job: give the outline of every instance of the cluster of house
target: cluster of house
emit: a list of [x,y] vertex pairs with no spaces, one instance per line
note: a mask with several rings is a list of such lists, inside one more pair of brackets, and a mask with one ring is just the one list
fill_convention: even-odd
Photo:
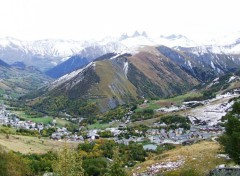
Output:
[[[43,129],[54,127],[53,126],[49,124],[45,125],[42,123],[37,123],[30,121],[23,121],[19,119],[16,115],[9,113],[11,112],[6,111],[4,105],[0,106],[0,124],[13,127],[14,128],[21,129],[34,130],[39,131],[40,134]],[[56,128],[56,132],[52,133],[51,138],[51,139],[56,140],[66,139],[68,141],[72,141],[79,142],[84,141],[83,137],[76,134],[73,134],[66,129],[68,128],[61,127],[63,128],[58,127]]]
[[[124,138],[118,138],[117,136],[113,138],[117,143],[121,143],[127,145],[131,142],[144,142],[147,138],[153,145],[147,146],[143,146],[148,150],[154,150],[158,149],[156,145],[161,145],[166,143],[171,144],[183,144],[183,145],[187,144],[191,144],[199,140],[209,139],[220,135],[224,132],[224,128],[219,126],[211,127],[207,126],[192,126],[190,130],[185,131],[183,128],[179,128],[175,130],[170,130],[168,131],[164,129],[158,130],[160,129],[151,129],[147,130],[146,134],[146,138],[145,136],[136,137],[138,136],[130,136],[128,139]],[[123,133],[126,131],[122,131]]]
[[[118,143],[122,143],[127,145],[131,142],[142,142],[146,140],[146,137],[153,145],[159,145],[167,143],[178,144],[187,144],[198,140],[207,139],[221,135],[224,131],[224,128],[217,124],[213,126],[209,126],[208,122],[194,117],[188,116],[192,123],[190,130],[185,130],[181,128],[166,130],[166,124],[155,123],[153,127],[144,134],[140,131],[136,130],[137,136],[133,136],[133,135],[128,138],[118,137],[123,133],[128,133],[126,127],[126,123],[122,124],[118,127],[114,128],[107,128],[104,130],[97,129],[91,130],[85,130],[86,135],[84,137],[92,141],[93,140],[100,138],[99,134],[104,131],[109,131],[112,135],[111,139],[115,140]],[[30,121],[22,121],[15,115],[6,110],[6,108],[4,105],[0,105],[0,124],[10,125],[11,127],[33,130],[38,130],[39,132],[45,128],[51,127],[51,125],[45,126],[43,124]],[[52,133],[51,139],[56,140],[66,139],[67,141],[84,142],[83,136],[73,133],[69,132],[66,128],[57,128],[56,132]],[[186,102],[180,107],[162,108],[156,111],[166,112],[177,111],[184,109],[191,108],[192,106],[208,104],[210,100],[205,101],[196,101]],[[232,92],[222,95],[223,96],[230,96],[234,94],[239,94],[240,90],[237,89]],[[130,117],[133,112],[129,111],[130,112],[123,117],[124,121],[129,121]],[[216,97],[217,99],[222,97]],[[150,147],[157,148],[152,146]]]
[[81,142],[85,141],[84,140],[84,138],[80,135],[75,134],[77,133],[73,134],[73,133],[68,131],[67,128],[63,127],[61,128],[57,128],[56,132],[52,133],[51,137],[50,138],[54,140],[60,140],[64,139],[68,141]]
[[[117,137],[122,133],[127,133],[126,125],[124,124],[120,125],[116,128],[107,128],[104,130],[100,130],[96,129],[92,130],[86,130],[86,139],[92,140],[99,139],[99,133],[105,131],[110,131],[113,137],[111,138],[118,143],[122,143],[127,145],[131,142],[142,142],[148,138],[151,143],[159,145],[166,143],[179,144],[183,144],[189,141],[191,141],[203,139],[207,139],[222,134],[224,130],[224,128],[220,126],[207,126],[205,122],[198,121],[198,124],[191,125],[191,129],[186,131],[182,128],[178,128],[174,130],[168,130],[168,131],[163,128],[161,130],[157,127],[163,127],[164,124],[155,124],[155,129],[151,129],[147,130],[146,134],[144,136],[141,131],[134,131],[142,137],[131,136],[127,139]],[[49,128],[51,126],[44,126],[43,124],[30,121],[20,121],[16,115],[12,114],[5,110],[4,106],[0,106],[0,123],[2,124],[9,125],[15,128],[22,129],[36,130],[40,131],[45,128]],[[64,128],[57,128],[56,132],[52,133],[51,139],[56,140],[66,139],[68,141],[83,142],[84,140],[83,136],[71,133],[67,129],[63,127]]]
[[40,130],[44,129],[44,125],[41,123],[37,123],[30,121],[23,121],[18,118],[19,117],[14,114],[13,114],[6,110],[5,106],[3,105],[1,105],[0,108],[0,124],[13,127],[19,129],[24,129],[33,130],[42,131]]
[[[111,137],[115,142],[127,145],[131,142],[141,142],[139,143],[146,141],[146,139],[155,145],[161,145],[166,143],[175,144],[190,144],[195,142],[199,140],[209,139],[220,135],[225,131],[224,127],[222,127],[219,125],[209,126],[202,122],[200,120],[198,124],[191,125],[191,126],[190,130],[185,130],[182,128],[178,128],[174,130],[173,129],[167,130],[163,128],[161,129],[155,127],[155,128],[147,130],[145,134],[144,135],[142,131],[135,130],[135,133],[139,134],[136,136],[132,135],[127,138],[119,137],[120,134],[128,133],[127,129],[126,129],[123,124],[118,127],[114,128],[107,128],[104,130],[97,129],[91,130],[86,130],[86,138],[92,141],[100,138],[99,134],[101,133],[99,132],[107,131],[111,132],[111,133],[113,137]],[[150,150],[155,150],[157,146],[150,146],[151,149],[151,147],[155,148]],[[82,136],[80,140],[83,140]],[[146,149],[150,149],[147,146]],[[54,133],[51,137],[53,138]]]
[[147,133],[147,135],[152,144],[153,143],[160,145],[165,143],[178,144],[186,144],[193,143],[196,141],[205,139],[209,139],[220,135],[224,132],[224,128],[220,126],[212,126],[202,125],[198,126],[192,125],[190,129],[191,130],[185,130],[182,128],[180,128],[173,130],[166,131],[165,129],[158,130],[158,129],[149,130]]
[[186,110],[191,108],[194,107],[201,105],[204,105],[208,103],[210,101],[206,100],[204,101],[194,101],[184,102],[181,106],[177,106],[173,105],[169,107],[164,107],[154,110],[157,112],[165,112],[167,113],[172,112],[176,112]]

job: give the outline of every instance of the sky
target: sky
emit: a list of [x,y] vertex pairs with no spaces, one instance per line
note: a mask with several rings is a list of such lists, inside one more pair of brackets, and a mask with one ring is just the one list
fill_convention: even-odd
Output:
[[77,40],[98,39],[108,36],[116,37],[124,33],[131,35],[134,31],[146,31],[150,36],[155,37],[162,35],[178,34],[182,34],[194,39],[202,39],[233,32],[240,31],[239,12],[239,0],[0,0],[0,38],[8,36],[24,40],[57,39]]

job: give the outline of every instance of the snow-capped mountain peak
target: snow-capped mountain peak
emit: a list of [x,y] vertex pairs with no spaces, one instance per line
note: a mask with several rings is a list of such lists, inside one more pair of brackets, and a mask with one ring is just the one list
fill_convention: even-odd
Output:
[[137,31],[136,30],[132,36],[133,37],[138,37],[142,35]]
[[183,39],[187,39],[187,37],[180,34],[178,35],[172,34],[168,36],[165,36],[161,35],[160,38],[162,38],[172,40]]
[[93,40],[84,41],[64,40],[51,40],[23,41],[9,37],[0,38],[0,58],[9,64],[12,64],[17,61],[23,62],[28,66],[34,66],[43,71],[53,67],[61,63],[74,55],[79,55],[89,61],[89,62],[102,55],[113,52],[118,53],[135,53],[143,46],[156,46],[163,45],[174,48],[186,47],[187,48],[193,48],[193,53],[201,54],[210,52],[215,53],[236,54],[240,54],[240,32],[235,33],[204,42],[204,44],[194,41],[185,36],[172,34],[167,36],[160,36],[156,38],[152,38],[144,31],[140,32],[136,31],[131,35],[125,33],[118,37],[107,37],[99,41]]
[[18,46],[24,45],[23,44],[24,42],[14,38],[10,37],[6,37],[4,38],[0,38],[0,46],[3,47]]
[[191,40],[185,36],[181,35],[177,35],[173,34],[172,35],[166,36],[161,35],[160,37],[155,39],[156,43],[164,45],[170,47],[179,47],[177,46],[186,47],[193,47],[201,45],[201,44],[198,43],[192,40]]

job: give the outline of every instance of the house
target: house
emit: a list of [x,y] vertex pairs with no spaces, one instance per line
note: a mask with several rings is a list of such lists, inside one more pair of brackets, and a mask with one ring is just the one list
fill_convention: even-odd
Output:
[[111,132],[113,136],[117,136],[121,134],[122,132],[122,131],[116,128],[106,128],[105,131],[110,131]]
[[97,133],[99,132],[96,130],[89,130],[87,134],[87,138],[92,140],[99,139],[99,135]]
[[146,132],[147,134],[152,135],[160,134],[159,130],[157,129],[148,129]]
[[159,127],[167,127],[167,124],[163,122],[164,123],[159,124]]
[[150,151],[148,150],[152,151],[156,151],[157,149],[157,145],[153,144],[148,144],[143,146],[144,150],[147,150]]
[[208,175],[208,176],[223,175],[228,176],[226,175],[232,176],[236,176],[240,175],[240,168],[238,167],[224,167],[220,168],[217,168],[211,171],[210,172]]
[[182,145],[190,145],[194,143],[196,141],[192,140],[187,140],[183,142],[182,141]]
[[120,124],[118,128],[120,130],[126,129],[126,124]]
[[53,133],[50,138],[54,140],[61,140],[61,135],[54,133]]
[[175,130],[175,134],[177,135],[181,135],[183,133],[184,129],[183,128],[179,128]]

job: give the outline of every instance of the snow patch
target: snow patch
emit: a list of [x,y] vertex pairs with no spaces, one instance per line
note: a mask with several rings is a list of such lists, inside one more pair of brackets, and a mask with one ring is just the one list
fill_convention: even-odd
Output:
[[0,39],[0,44],[2,47],[6,47],[11,44],[10,43],[8,40],[4,39]]
[[65,57],[61,59],[61,62],[64,62],[70,58],[71,57]]
[[130,63],[126,62],[124,64],[123,70],[126,78],[127,78],[128,68],[129,64]]
[[219,81],[219,77],[218,77],[214,79],[213,82],[215,82]]
[[[90,63],[85,67],[81,69],[76,70],[72,72],[61,77],[53,82],[49,89],[51,90],[57,87],[65,82],[70,80],[72,79],[79,74],[88,68],[92,66],[95,67],[96,63],[95,65],[95,62],[92,62]],[[79,81],[75,83],[76,85]],[[82,79],[80,81],[84,78],[82,76]]]
[[112,60],[120,56],[122,54],[118,54],[114,56],[109,59]]
[[228,83],[229,83],[236,79],[236,77],[235,76],[231,76],[229,79]]
[[192,69],[192,65],[190,61],[188,61],[188,64],[191,69]]
[[149,38],[147,38],[143,36],[137,36],[139,37],[134,37],[128,38],[124,40],[123,40],[120,42],[129,48],[136,47],[144,45],[148,45],[152,46],[156,45],[156,42],[155,42]]
[[214,70],[216,68],[213,62],[211,60],[211,66]]
[[51,61],[51,64],[55,66],[57,66],[57,62],[53,61]]

